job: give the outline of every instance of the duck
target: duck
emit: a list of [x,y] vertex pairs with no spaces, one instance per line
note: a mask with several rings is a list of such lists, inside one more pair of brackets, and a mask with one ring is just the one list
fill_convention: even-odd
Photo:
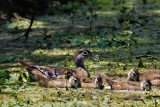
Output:
[[[150,80],[153,87],[154,86],[160,86],[160,70],[157,69],[153,70],[148,70],[144,72],[140,73],[139,73],[138,69],[134,68],[132,68],[128,73],[128,78],[127,76],[128,81],[132,80],[133,81],[137,81],[137,82],[145,80]],[[139,79],[134,79],[138,77],[139,75]]]
[[126,81],[135,81],[139,82],[139,72],[138,72],[136,67],[133,68],[129,71],[131,72],[128,72],[127,80],[126,79],[126,77],[122,77],[120,78],[113,76],[115,77],[107,77],[110,79],[114,81],[118,81],[117,82],[124,80]]
[[102,78],[99,76],[94,77],[96,78],[87,78],[85,77],[81,78],[83,77],[79,78],[81,86],[81,88],[91,88],[103,90],[103,84],[102,86],[103,81],[102,83]]
[[151,89],[151,85],[152,85],[150,80],[148,79],[144,80],[140,82],[132,81],[127,81],[127,79],[122,78],[124,79],[119,78],[116,80],[112,80],[106,75],[100,72],[98,72],[99,77],[101,77],[103,81],[103,87],[104,89],[109,86],[111,90],[129,90],[144,91],[150,91]]
[[140,81],[139,78],[139,73],[137,69],[137,67],[136,69],[135,67],[131,69],[130,72],[128,72],[127,80],[130,81],[135,81],[139,82]]
[[[59,78],[63,78],[67,75],[65,74],[70,75],[74,75],[72,74],[76,75],[76,71],[81,70],[85,70],[86,74],[82,76],[90,77],[90,75],[88,71],[86,69],[84,62],[85,59],[91,59],[93,60],[92,54],[90,50],[88,49],[85,49],[81,50],[77,50],[74,54],[74,58],[75,64],[77,68],[76,70],[71,69],[67,68],[54,67],[48,66],[32,65],[25,63],[23,60],[19,59],[18,62],[19,63],[23,66],[23,68],[27,70],[29,73],[29,75],[32,81],[37,81],[38,79],[39,78],[35,75],[43,75],[43,77],[50,78],[56,78],[54,79],[58,78],[61,79]],[[40,72],[37,72],[38,71]]]
[[92,54],[90,50],[88,49],[84,49],[82,50],[77,50],[74,54],[74,61],[77,68],[80,67],[86,70],[86,68],[84,63],[84,59],[90,59],[94,60],[94,57],[93,59]]
[[142,91],[150,91],[151,89],[151,84],[150,80],[146,80],[139,82],[129,81],[125,81],[113,82],[112,86],[111,84],[111,89],[114,90],[127,90]]
[[[32,66],[27,64],[23,62],[20,61],[22,60],[19,60],[20,62],[25,68],[29,73],[31,75],[28,75],[32,77],[30,78],[34,78],[36,81],[37,82],[38,82],[40,86],[45,87],[52,88],[50,87],[65,88],[79,88],[80,86],[80,82],[78,77],[77,79],[77,75],[73,73],[74,74],[66,76],[62,75],[63,76],[65,77],[61,78],[52,78],[48,77],[41,72],[37,69],[33,68],[35,67],[32,68]],[[66,75],[68,74],[64,74]]]

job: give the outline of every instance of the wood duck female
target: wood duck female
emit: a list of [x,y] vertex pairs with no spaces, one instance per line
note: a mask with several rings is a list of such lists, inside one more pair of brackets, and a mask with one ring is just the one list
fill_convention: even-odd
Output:
[[60,78],[54,79],[56,78],[50,78],[45,75],[37,69],[36,69],[30,65],[29,65],[25,63],[20,60],[19,59],[19,63],[24,66],[24,67],[29,73],[31,78],[32,78],[39,82],[40,86],[48,87],[52,87],[67,88],[65,87],[70,88],[78,88],[80,87],[80,83],[79,78],[78,79],[76,73],[75,76],[73,72],[73,74],[68,76],[69,77],[63,77],[63,79],[58,79]]
[[[74,56],[74,60],[77,68],[78,68],[77,70],[74,70],[66,68],[60,68],[56,67],[44,66],[34,65],[30,65],[26,63],[21,60],[18,60],[19,63],[28,71],[29,71],[30,78],[34,81],[36,81],[39,79],[35,76],[38,75],[43,75],[44,77],[55,78],[64,78],[64,74],[66,73],[67,75],[71,75],[75,74],[75,71],[77,71],[80,68],[86,70],[86,68],[84,62],[84,61],[86,58],[91,59],[92,59],[92,54],[90,50],[86,49],[82,50],[80,50],[75,52]],[[88,72],[86,72],[85,76],[88,77],[90,76]],[[35,75],[33,75],[33,72],[38,73]],[[40,72],[35,72],[38,71]]]
[[98,75],[102,78],[103,82],[104,88],[107,86],[111,86],[109,87],[113,90],[143,90],[150,91],[151,89],[151,84],[150,80],[145,80],[140,82],[128,81],[125,79],[118,78],[120,79],[117,79],[121,81],[119,81],[115,80],[117,81],[112,80],[104,74],[103,73],[99,73],[98,71]]
[[[131,69],[131,70],[128,74],[128,80],[137,81],[139,81],[148,80],[146,79],[150,80],[152,85],[155,86],[160,86],[160,70],[151,70],[140,73],[139,74],[138,69],[134,69],[135,68]],[[139,75],[139,79],[134,79],[138,77]],[[132,71],[134,70],[134,72]]]
[[82,50],[79,50],[74,53],[74,58],[75,64],[77,68],[76,72],[77,71],[79,70],[83,70],[87,73],[83,74],[83,73],[77,75],[81,76],[90,77],[90,75],[85,66],[84,61],[86,59],[90,59],[94,60],[92,56],[92,54],[90,50],[86,49]]

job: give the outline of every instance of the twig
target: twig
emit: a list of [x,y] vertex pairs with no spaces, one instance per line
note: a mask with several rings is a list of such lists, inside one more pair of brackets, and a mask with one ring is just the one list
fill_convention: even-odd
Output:
[[67,79],[68,74],[66,70],[65,74],[65,78],[66,82],[65,80],[66,84],[66,91],[68,91],[69,90],[67,85],[67,81],[68,77]]
[[29,34],[29,33],[31,30],[31,28],[33,24],[35,15],[33,11],[30,24],[26,32],[23,36],[25,36],[25,41],[24,41],[26,44]]
[[24,43],[25,42],[26,43],[28,39],[29,34],[31,30],[31,28],[33,24],[35,15],[33,11],[31,18],[30,24],[27,30],[24,35],[21,36],[13,40],[13,42],[18,41],[20,38],[25,37]]
[[126,43],[124,41],[116,39],[117,38],[112,38],[112,41],[114,41],[122,45],[126,45]]

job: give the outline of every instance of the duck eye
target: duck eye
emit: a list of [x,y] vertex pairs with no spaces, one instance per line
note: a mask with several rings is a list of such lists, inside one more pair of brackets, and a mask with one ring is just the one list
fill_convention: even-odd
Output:
[[83,55],[88,55],[88,53],[89,52],[85,51],[84,50]]
[[79,81],[75,78],[72,79],[76,82],[77,82]]
[[137,74],[134,73],[133,76],[137,77]]

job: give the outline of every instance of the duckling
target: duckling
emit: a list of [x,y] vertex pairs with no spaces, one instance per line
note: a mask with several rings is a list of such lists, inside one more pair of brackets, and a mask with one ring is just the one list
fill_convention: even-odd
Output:
[[127,80],[130,81],[135,81],[139,82],[139,73],[137,69],[138,68],[132,68],[128,74]]
[[102,89],[102,78],[99,76],[97,74],[95,78],[92,78],[88,77],[88,72],[84,69],[79,67],[79,68],[76,69],[76,74],[75,75],[80,79],[81,87],[84,88],[95,88]]
[[[69,75],[71,75],[81,68],[82,69],[86,70],[85,63],[84,65],[84,61],[87,57],[89,59],[93,59],[92,56],[92,54],[90,50],[86,49],[83,50],[80,50],[76,51],[74,55],[74,59],[76,66],[79,69],[75,70],[74,70],[66,68],[53,67],[47,66],[31,65],[30,65],[26,63],[20,59],[17,61],[28,71],[29,71],[30,78],[34,81],[36,81],[39,79],[35,76],[38,75],[42,75],[42,74],[47,77],[52,78],[64,78],[65,75],[63,74],[66,73]],[[85,76],[88,77],[90,76],[88,72],[87,70]],[[32,72],[38,73],[36,75],[32,75],[34,74]],[[35,72],[35,71],[39,71],[40,72]]]
[[125,80],[123,81],[136,81],[139,82],[139,71],[138,73],[137,68],[133,68],[129,71],[131,72],[128,72],[127,80],[126,79],[126,77],[120,77],[122,78],[116,77],[107,77],[110,79],[116,82],[117,80],[117,82]]
[[98,76],[94,77],[96,78],[80,78],[81,89],[82,88],[92,88],[103,89],[103,84],[102,86],[103,81],[102,83],[102,78]]
[[114,90],[137,90],[146,91],[150,91],[151,89],[151,84],[150,80],[143,80],[145,81],[137,82],[129,81],[125,81],[121,82],[123,81],[118,82],[114,82],[111,86],[111,89]]
[[[150,80],[153,87],[154,86],[160,86],[160,70],[151,70],[140,73],[137,71],[139,70],[134,68],[132,69],[131,70],[128,74],[128,78],[127,76],[128,80],[137,81]],[[135,79],[138,77],[139,75],[139,79]]]
[[106,86],[110,86],[111,90],[143,90],[150,91],[151,89],[151,84],[150,80],[145,80],[140,82],[128,81],[126,79],[122,79],[122,80],[119,78],[117,79],[121,81],[115,81],[110,79],[109,77],[102,73],[98,72],[98,75],[103,79],[103,83],[104,89]]

